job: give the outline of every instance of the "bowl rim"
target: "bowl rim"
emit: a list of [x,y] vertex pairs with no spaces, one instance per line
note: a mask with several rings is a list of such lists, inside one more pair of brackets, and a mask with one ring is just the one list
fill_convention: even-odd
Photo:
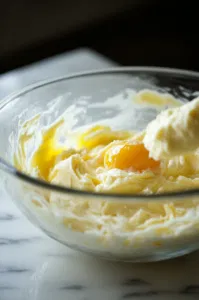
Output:
[[[199,189],[184,190],[175,192],[170,192],[158,194],[130,194],[120,193],[120,194],[108,192],[96,192],[70,188],[50,183],[41,179],[35,178],[24,173],[16,169],[13,165],[9,163],[0,156],[0,169],[18,179],[35,186],[50,190],[55,192],[71,194],[71,195],[92,197],[101,198],[105,198],[108,200],[119,200],[124,199],[133,201],[134,200],[141,200],[145,201],[151,199],[155,199],[162,200],[169,197],[181,198],[183,197],[199,195]],[[140,66],[129,66],[125,67],[110,67],[101,69],[97,69],[88,71],[71,73],[68,75],[58,76],[38,81],[12,93],[5,97],[0,101],[0,111],[5,106],[16,98],[22,96],[28,92],[30,92],[35,89],[58,82],[78,78],[87,77],[95,75],[105,75],[113,73],[117,74],[125,72],[132,72],[157,73],[162,74],[167,73],[171,75],[180,75],[188,77],[195,77],[199,80],[199,72],[183,69],[162,67]]]

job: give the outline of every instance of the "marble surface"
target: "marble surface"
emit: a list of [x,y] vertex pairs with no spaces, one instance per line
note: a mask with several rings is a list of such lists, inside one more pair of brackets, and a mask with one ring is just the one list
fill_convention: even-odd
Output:
[[111,262],[102,260],[71,250],[47,237],[30,223],[20,212],[2,190],[1,195],[0,226],[0,299],[3,300],[71,300],[129,300],[133,299],[148,300],[164,300],[168,299],[181,300],[190,300],[199,298],[199,253],[196,252],[180,258],[163,262],[143,264],[135,264]]
[[[0,300],[99,300],[132,300],[166,300],[170,299],[179,300],[191,300],[199,299],[199,251],[177,259],[156,263],[140,264],[118,263],[105,261],[71,250],[46,236],[29,222],[1,188],[0,201]],[[67,71],[77,71],[83,69],[105,67],[112,63],[87,50],[81,50],[69,55],[59,57],[19,70],[10,73],[0,77],[0,87],[1,95],[9,93],[15,89],[40,78],[44,78],[50,74],[58,75]],[[9,80],[19,83],[9,86]],[[60,73],[56,70],[60,67]]]
[[58,76],[66,75],[72,73],[94,69],[99,69],[106,68],[115,64],[107,58],[102,56],[98,53],[86,48],[82,49],[75,50],[65,54],[61,54],[38,62],[10,72],[4,74],[0,76],[0,99],[15,91],[20,89],[27,85],[34,83],[40,80],[46,79]]

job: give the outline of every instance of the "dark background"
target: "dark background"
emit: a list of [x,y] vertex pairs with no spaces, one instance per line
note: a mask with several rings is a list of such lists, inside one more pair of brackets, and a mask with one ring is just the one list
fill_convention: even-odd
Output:
[[195,1],[174,1],[114,0],[77,0],[69,1],[65,0],[49,1],[11,0],[7,2],[1,0],[0,9],[0,74],[18,67],[23,66],[50,56],[82,47],[89,47],[123,65],[139,65],[172,67],[199,70],[199,45],[198,41],[199,35],[199,26],[198,9]]

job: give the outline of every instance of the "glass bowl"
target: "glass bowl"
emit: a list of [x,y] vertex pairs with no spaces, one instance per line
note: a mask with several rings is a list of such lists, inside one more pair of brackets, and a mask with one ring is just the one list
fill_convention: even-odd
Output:
[[[12,199],[31,222],[52,238],[72,248],[108,259],[137,262],[145,262],[162,260],[183,255],[199,248],[199,218],[196,213],[199,209],[199,190],[195,190],[148,196],[95,193],[57,186],[29,176],[17,170],[13,164],[13,153],[16,149],[19,132],[23,123],[36,115],[40,114],[40,121],[33,133],[36,137],[43,126],[49,125],[53,122],[67,109],[71,128],[73,129],[96,122],[100,124],[104,119],[115,120],[124,111],[129,109],[126,104],[127,94],[129,90],[137,92],[146,89],[169,93],[183,101],[190,101],[198,95],[199,85],[199,74],[194,72],[161,68],[134,67],[130,68],[120,68],[72,75],[41,82],[28,87],[19,92],[13,94],[2,101],[0,105],[0,167],[3,185]],[[132,230],[123,227],[121,208],[130,211],[129,219],[136,217],[140,210],[149,208],[161,204],[160,218],[164,218],[164,206],[171,207],[171,215],[168,223],[158,227],[154,224],[143,227],[145,220],[140,221],[138,216]],[[132,101],[132,106],[129,113],[122,121],[114,122],[113,128],[122,129],[142,130],[156,115],[158,111],[153,107],[147,107]],[[176,217],[172,209],[173,205],[178,209],[186,207],[194,208],[195,213],[193,218],[188,218],[184,221]],[[83,217],[79,215],[78,208],[84,206],[85,202],[88,209]],[[101,207],[108,203],[113,208],[112,212],[103,212]],[[76,205],[77,212],[72,214],[68,210],[68,205]],[[52,205],[50,200],[53,195],[58,201]],[[30,156],[33,149],[33,144],[28,151]]]

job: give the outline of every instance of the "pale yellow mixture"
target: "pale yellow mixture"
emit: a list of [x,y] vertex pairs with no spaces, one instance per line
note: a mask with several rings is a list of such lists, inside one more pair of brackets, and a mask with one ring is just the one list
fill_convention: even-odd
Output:
[[[92,126],[84,132],[76,135],[75,148],[69,148],[65,145],[59,145],[56,138],[57,130],[64,126],[64,121],[60,120],[47,129],[42,134],[42,138],[28,165],[23,162],[27,160],[23,155],[24,140],[27,141],[26,130],[20,137],[20,142],[18,152],[15,158],[15,163],[18,168],[33,175],[52,183],[72,188],[98,192],[133,194],[137,193],[142,194],[151,194],[190,189],[199,187],[199,140],[198,136],[199,122],[199,99],[197,98],[191,102],[178,107],[166,109],[162,112],[151,122],[143,132],[135,133],[124,131],[114,131],[110,127],[98,125]],[[147,97],[151,98],[155,101],[166,101],[164,96],[159,95],[157,100],[157,94],[149,91],[138,95],[139,102],[141,97],[146,101]],[[24,127],[29,128],[28,123]],[[167,101],[172,101],[169,97]]]
[[[16,167],[32,176],[48,181],[54,184],[81,190],[120,194],[157,194],[199,188],[199,138],[198,134],[199,124],[199,99],[195,99],[191,103],[181,104],[171,96],[160,94],[150,91],[145,91],[137,94],[136,99],[138,103],[147,103],[157,105],[172,103],[174,107],[168,109],[159,114],[156,119],[151,122],[144,131],[136,133],[125,131],[114,131],[109,126],[95,125],[82,132],[75,135],[75,145],[72,149],[57,142],[57,130],[62,128],[64,122],[61,118],[49,128],[45,129],[42,133],[42,138],[31,158],[27,161],[25,154],[25,143],[33,136],[27,132],[29,127],[33,125],[34,120],[28,121],[24,124],[23,129],[19,137],[19,144],[14,159]],[[198,200],[174,202],[169,201],[133,202],[129,203],[123,202],[110,202],[105,200],[97,201],[84,197],[79,200],[51,193],[47,200],[51,207],[52,211],[58,208],[62,210],[63,222],[67,227],[80,232],[92,232],[97,231],[100,236],[105,237],[109,231],[113,234],[127,234],[124,243],[128,244],[135,243],[136,237],[140,239],[140,232],[145,230],[149,236],[153,235],[154,239],[161,236],[167,236],[172,237],[179,234],[184,230],[192,229],[199,225],[199,213]]]

